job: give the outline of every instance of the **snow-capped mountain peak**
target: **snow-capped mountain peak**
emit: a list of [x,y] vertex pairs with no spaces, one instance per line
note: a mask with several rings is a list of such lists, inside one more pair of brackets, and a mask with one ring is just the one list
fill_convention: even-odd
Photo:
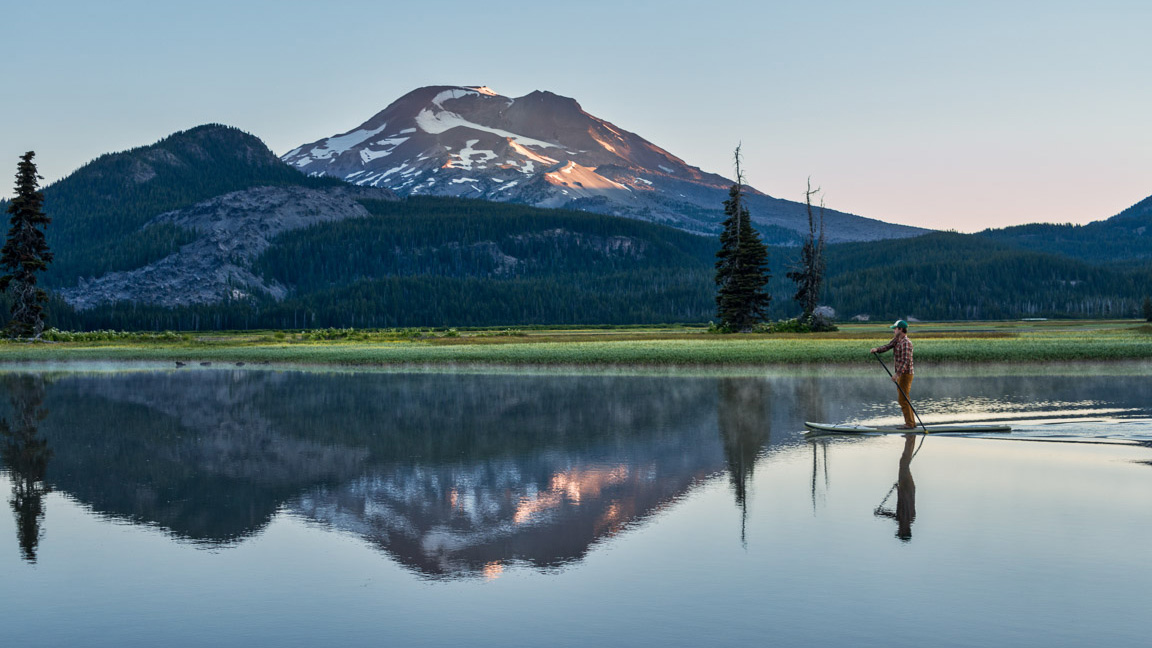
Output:
[[[443,195],[522,203],[547,207],[569,207],[663,222],[693,231],[714,232],[722,218],[722,204],[731,181],[700,170],[639,136],[585,112],[577,101],[544,90],[511,99],[482,86],[428,86],[408,93],[354,129],[298,147],[281,159],[308,175],[336,176],[356,185],[387,188],[401,195]],[[753,211],[753,219],[795,230],[807,230],[807,221],[794,202],[777,201],[750,189],[750,195],[763,202],[763,209]],[[863,239],[911,234],[910,233],[870,234]],[[905,229],[876,222],[883,228]]]

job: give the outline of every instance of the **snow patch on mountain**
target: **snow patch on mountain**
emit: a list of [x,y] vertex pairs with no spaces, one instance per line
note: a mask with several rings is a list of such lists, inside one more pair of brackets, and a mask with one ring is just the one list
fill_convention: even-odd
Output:
[[480,140],[476,139],[472,139],[467,141],[458,154],[453,154],[447,165],[450,168],[454,168],[472,170],[474,164],[480,169],[485,169],[488,161],[496,158],[498,156],[493,151],[473,148]]
[[419,128],[430,134],[440,134],[453,128],[461,127],[492,134],[511,139],[524,146],[532,146],[544,148],[558,148],[557,144],[523,136],[506,130],[485,126],[469,121],[457,114],[447,110],[436,112],[425,108],[416,117],[416,122]]
[[310,152],[310,157],[314,160],[320,160],[329,159],[363,143],[381,132],[387,127],[386,123],[375,129],[360,129],[341,135],[331,137],[324,140],[322,144],[313,148]]
[[[373,143],[373,146],[383,147],[375,150],[367,148],[360,149],[360,156],[364,163],[368,163],[376,159],[390,155],[399,145],[409,140],[409,137],[401,137],[393,136]],[[350,174],[346,179],[352,177]]]

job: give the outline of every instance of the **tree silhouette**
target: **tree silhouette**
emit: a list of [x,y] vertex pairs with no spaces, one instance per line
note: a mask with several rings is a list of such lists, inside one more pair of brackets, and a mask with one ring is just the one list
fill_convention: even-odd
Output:
[[45,291],[37,286],[36,272],[43,272],[53,257],[48,248],[44,231],[50,219],[43,211],[43,194],[39,189],[39,177],[33,160],[34,152],[30,151],[21,156],[16,177],[15,196],[8,206],[7,212],[11,214],[9,231],[0,256],[0,264],[6,272],[0,279],[0,291],[9,291],[11,295],[11,317],[7,329],[9,337],[39,337],[44,327],[44,303],[47,299]]
[[811,322],[821,296],[826,264],[824,255],[825,243],[823,200],[821,202],[818,223],[813,211],[812,196],[822,191],[818,188],[813,190],[809,179],[805,196],[808,221],[808,233],[802,246],[800,256],[795,270],[786,274],[787,278],[795,282],[797,289],[793,299],[799,303],[803,309],[802,320],[806,323]]
[[716,300],[720,329],[732,332],[746,332],[767,317],[767,310],[772,298],[765,288],[771,277],[767,263],[767,249],[758,233],[752,226],[749,212],[743,201],[744,190],[740,159],[740,146],[735,151],[736,180],[729,191],[729,199],[724,202],[725,220],[720,238],[721,248],[717,253],[715,281],[718,289]]

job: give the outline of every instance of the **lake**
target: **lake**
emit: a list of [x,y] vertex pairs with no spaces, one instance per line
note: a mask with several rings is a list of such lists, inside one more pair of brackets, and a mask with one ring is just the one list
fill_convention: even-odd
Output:
[[925,422],[1008,422],[1015,432],[994,437],[922,436],[806,437],[804,420],[885,424],[901,420],[888,376],[864,369],[767,371],[762,375],[340,372],[254,367],[168,367],[94,364],[4,368],[0,373],[3,456],[0,490],[8,505],[0,514],[0,607],[6,646],[702,646],[1146,646],[1152,623],[1152,369],[1147,365],[1000,367],[973,370],[920,368],[911,396]]

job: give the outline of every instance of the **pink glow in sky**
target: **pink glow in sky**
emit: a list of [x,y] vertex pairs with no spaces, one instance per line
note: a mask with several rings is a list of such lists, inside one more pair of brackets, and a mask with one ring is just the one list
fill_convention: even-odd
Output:
[[[7,97],[0,105],[0,178],[13,176],[18,155],[33,148],[48,184],[101,154],[151,143],[173,132],[211,121],[236,126],[261,137],[276,153],[350,129],[415,87],[437,84],[487,85],[509,97],[544,88],[579,100],[586,111],[631,130],[704,170],[730,175],[731,150],[742,141],[749,183],[772,195],[800,201],[808,177],[825,189],[828,207],[892,222],[965,231],[1037,221],[1083,223],[1111,216],[1152,193],[1152,38],[1152,4],[1143,1],[853,2],[609,2],[598,0],[573,3],[433,1],[420,3],[283,1],[156,3],[131,0],[105,3],[74,2],[26,3],[6,7],[0,61]],[[0,180],[0,195],[9,195],[11,183]]]

